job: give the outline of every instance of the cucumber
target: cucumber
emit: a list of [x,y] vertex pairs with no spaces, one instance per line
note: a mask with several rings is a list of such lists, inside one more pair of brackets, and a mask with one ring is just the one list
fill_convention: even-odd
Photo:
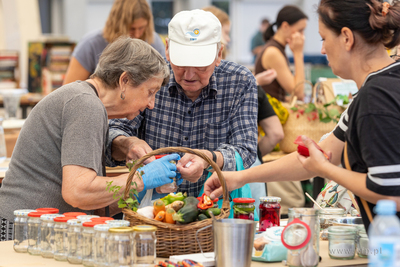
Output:
[[183,200],[184,204],[184,206],[185,206],[189,204],[191,204],[197,206],[199,202],[199,200],[197,198],[193,197],[189,196],[191,197],[188,197]]
[[[174,214],[173,215],[173,220],[181,223],[184,224],[190,223],[196,220],[199,212],[198,213],[197,203],[196,205],[188,203],[189,204],[185,204],[184,207]],[[198,202],[197,198],[196,201]]]
[[216,216],[220,214],[221,212],[222,211],[218,208],[210,208],[206,210],[204,210],[201,212],[209,218],[211,218],[211,214],[210,216],[209,211],[213,213],[214,216]]
[[201,221],[206,219],[210,219],[204,214],[200,213],[198,216],[198,220]]

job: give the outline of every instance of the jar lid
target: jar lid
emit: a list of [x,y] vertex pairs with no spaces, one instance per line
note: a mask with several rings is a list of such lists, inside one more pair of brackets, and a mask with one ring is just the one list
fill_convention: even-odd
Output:
[[31,217],[39,217],[44,214],[47,214],[44,212],[39,212],[36,211],[28,213],[28,216]]
[[67,217],[73,217],[77,218],[75,217],[82,215],[87,215],[86,213],[82,212],[66,212],[62,214],[65,215]]
[[235,203],[254,203],[255,201],[255,199],[251,198],[234,198],[233,201]]
[[78,219],[70,219],[72,220],[68,220],[67,223],[69,225],[79,226],[82,225],[82,221]]
[[31,212],[35,212],[35,210],[29,209],[22,209],[18,210],[15,210],[14,213],[15,216],[29,216],[27,215]]
[[47,214],[51,214],[55,213],[54,214],[59,212],[59,209],[55,208],[46,207],[44,208],[39,208],[35,210],[38,212],[45,212]]
[[259,198],[260,202],[281,202],[281,198],[280,197],[266,196],[265,197],[261,197]]
[[108,231],[111,227],[110,225],[104,224],[98,224],[94,226],[94,230],[97,231],[108,232]]
[[105,221],[106,224],[111,226],[112,227],[128,227],[130,226],[130,222],[126,220],[108,220],[110,221]]
[[97,218],[101,216],[95,215],[80,215],[76,217],[77,219],[82,220],[91,220],[93,218]]
[[320,215],[344,215],[345,211],[343,208],[323,208],[320,212],[319,211]]
[[109,232],[114,233],[128,233],[133,232],[133,229],[130,227],[116,227],[114,228],[115,227],[111,228],[110,227]]
[[312,234],[311,229],[308,224],[302,221],[298,218],[295,218],[292,222],[288,223],[286,227],[283,230],[281,236],[281,240],[283,244],[287,249],[291,250],[295,250],[300,249],[306,246],[310,240]]
[[100,222],[111,221],[115,219],[111,217],[110,217],[94,217],[89,219],[92,221]]
[[82,225],[84,227],[94,227],[94,226],[99,224],[103,224],[103,222],[101,221],[85,221],[87,222],[83,222]]
[[133,231],[142,232],[147,232],[156,231],[157,229],[157,227],[149,225],[137,225],[133,227],[132,226]]
[[330,226],[328,229],[328,234],[334,234],[343,235],[350,234],[350,235],[358,233],[357,232],[357,228],[352,226]]
[[53,218],[65,216],[61,214],[44,214],[40,216],[40,219],[43,221],[52,221],[55,219]]
[[68,222],[66,221],[73,219],[77,219],[74,217],[55,217],[54,220],[54,222]]

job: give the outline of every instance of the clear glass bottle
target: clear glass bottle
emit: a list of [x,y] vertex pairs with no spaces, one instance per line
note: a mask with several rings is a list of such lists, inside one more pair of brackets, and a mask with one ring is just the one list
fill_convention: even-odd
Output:
[[346,217],[345,210],[341,208],[331,208],[327,207],[329,208],[323,208],[320,212],[320,226],[321,232],[320,236],[321,240],[328,240],[328,227],[333,226],[333,220],[339,218]]
[[155,226],[145,225],[138,225],[133,227],[132,226],[133,232],[133,266],[154,266],[156,263],[156,243],[157,239],[156,236],[156,232],[157,228]]
[[67,259],[68,245],[68,237],[67,232],[68,228],[67,221],[73,219],[75,219],[75,217],[57,217],[55,218],[54,219],[54,245],[55,243],[54,252],[54,259],[60,261],[66,261]]
[[357,255],[361,258],[366,258],[368,257],[369,247],[369,241],[368,236],[364,227],[364,225],[363,224],[361,229],[361,227],[357,227],[357,234],[356,241],[357,251]]
[[110,266],[127,267],[131,267],[133,263],[133,246],[132,235],[133,229],[130,227],[119,227],[115,228],[110,228],[108,238],[108,257]]
[[14,213],[15,218],[14,219],[14,242],[13,247],[16,252],[20,252],[24,253],[28,251],[28,225],[27,223],[28,219],[28,215],[30,212],[34,212],[36,210],[25,209],[21,209],[23,210],[15,210]]
[[236,198],[234,199],[233,200],[233,209],[234,215],[232,216],[236,219],[241,219],[254,220],[254,212],[255,208],[254,204],[255,200],[251,198]]
[[346,226],[330,226],[328,229],[328,241],[329,239],[328,251],[330,258],[334,259],[345,260],[349,260],[354,258],[356,249],[356,239],[357,231],[356,227]]
[[102,222],[101,221],[97,222],[90,221],[88,222],[83,222],[82,225],[82,264],[85,266],[90,267],[94,266],[93,252],[94,246],[94,226],[98,224],[102,224]]
[[107,241],[108,231],[111,227],[110,225],[106,224],[99,224],[94,226],[94,249],[93,253],[94,265],[96,267],[104,267],[109,266],[108,257],[108,250]]
[[45,258],[53,258],[54,256],[54,218],[57,217],[64,216],[60,214],[43,214],[40,218],[41,222],[40,237],[41,235],[40,243],[41,255]]
[[130,226],[130,222],[126,220],[112,220],[110,221],[105,221],[106,224],[113,228],[116,227],[128,227]]
[[72,264],[81,264],[82,262],[82,221],[78,219],[67,220],[68,230],[67,234],[68,238],[68,246],[67,261]]
[[28,226],[28,253],[31,255],[41,255],[40,244],[40,225],[41,221],[40,220],[40,216],[44,214],[43,212],[30,212],[28,215],[28,222],[27,220]]
[[271,196],[271,197],[267,196],[269,197],[260,197],[259,213],[259,231],[266,231],[266,229],[275,226],[280,226],[280,214],[281,204],[280,206],[281,198],[279,197],[275,197]]

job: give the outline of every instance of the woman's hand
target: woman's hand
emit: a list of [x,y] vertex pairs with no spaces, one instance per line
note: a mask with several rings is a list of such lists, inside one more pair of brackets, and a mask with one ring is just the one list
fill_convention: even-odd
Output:
[[[152,162],[138,169],[137,172],[141,175],[144,186],[144,190],[151,189],[173,182],[172,178],[176,176],[176,172],[177,168],[175,164],[168,162],[174,160],[178,161],[181,157],[177,154],[172,154],[167,156],[166,156]],[[179,181],[176,182],[179,184]]]
[[[310,156],[309,157],[305,157],[299,154],[298,153],[298,158],[301,163],[306,170],[315,174],[315,176],[327,177],[326,170],[327,166],[331,165],[330,161],[326,158],[322,152],[317,148],[312,140],[306,136],[302,135],[302,140],[305,146],[308,148]],[[331,160],[332,157],[332,153],[328,151],[326,153]]]
[[305,38],[304,34],[298,33],[300,32],[296,32],[291,35],[291,38],[288,38],[287,41],[289,45],[289,47],[293,53],[294,54],[299,53],[303,53],[304,44]]
[[274,70],[276,69],[269,69],[255,75],[256,80],[258,85],[262,85],[261,86],[270,84],[272,82],[276,79],[277,75],[277,72]]
[[[204,185],[204,193],[209,196],[212,200],[222,195],[223,191],[222,187],[219,180],[217,173],[213,173],[207,180]],[[243,177],[241,177],[241,173],[243,173],[243,171],[239,172],[222,172],[226,182],[227,188],[228,191],[232,191],[243,186],[246,182],[245,182]]]

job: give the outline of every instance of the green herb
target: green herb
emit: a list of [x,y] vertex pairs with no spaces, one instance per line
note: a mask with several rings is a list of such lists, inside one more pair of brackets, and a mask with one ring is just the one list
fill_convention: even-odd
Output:
[[[113,181],[112,181],[105,183],[107,184],[106,189],[108,192],[113,193],[113,199],[119,199],[118,202],[118,207],[121,208],[127,208],[136,212],[139,206],[138,198],[137,183],[135,182],[131,182],[131,188],[128,196],[125,200],[123,194],[119,195],[119,192],[122,187],[121,186],[113,185]],[[128,170],[131,171],[132,167],[136,164],[136,160],[131,162],[127,162],[126,166],[130,169]],[[145,175],[143,171],[141,171],[139,177],[141,179],[142,179],[141,175]],[[141,168],[144,165],[140,165]]]

